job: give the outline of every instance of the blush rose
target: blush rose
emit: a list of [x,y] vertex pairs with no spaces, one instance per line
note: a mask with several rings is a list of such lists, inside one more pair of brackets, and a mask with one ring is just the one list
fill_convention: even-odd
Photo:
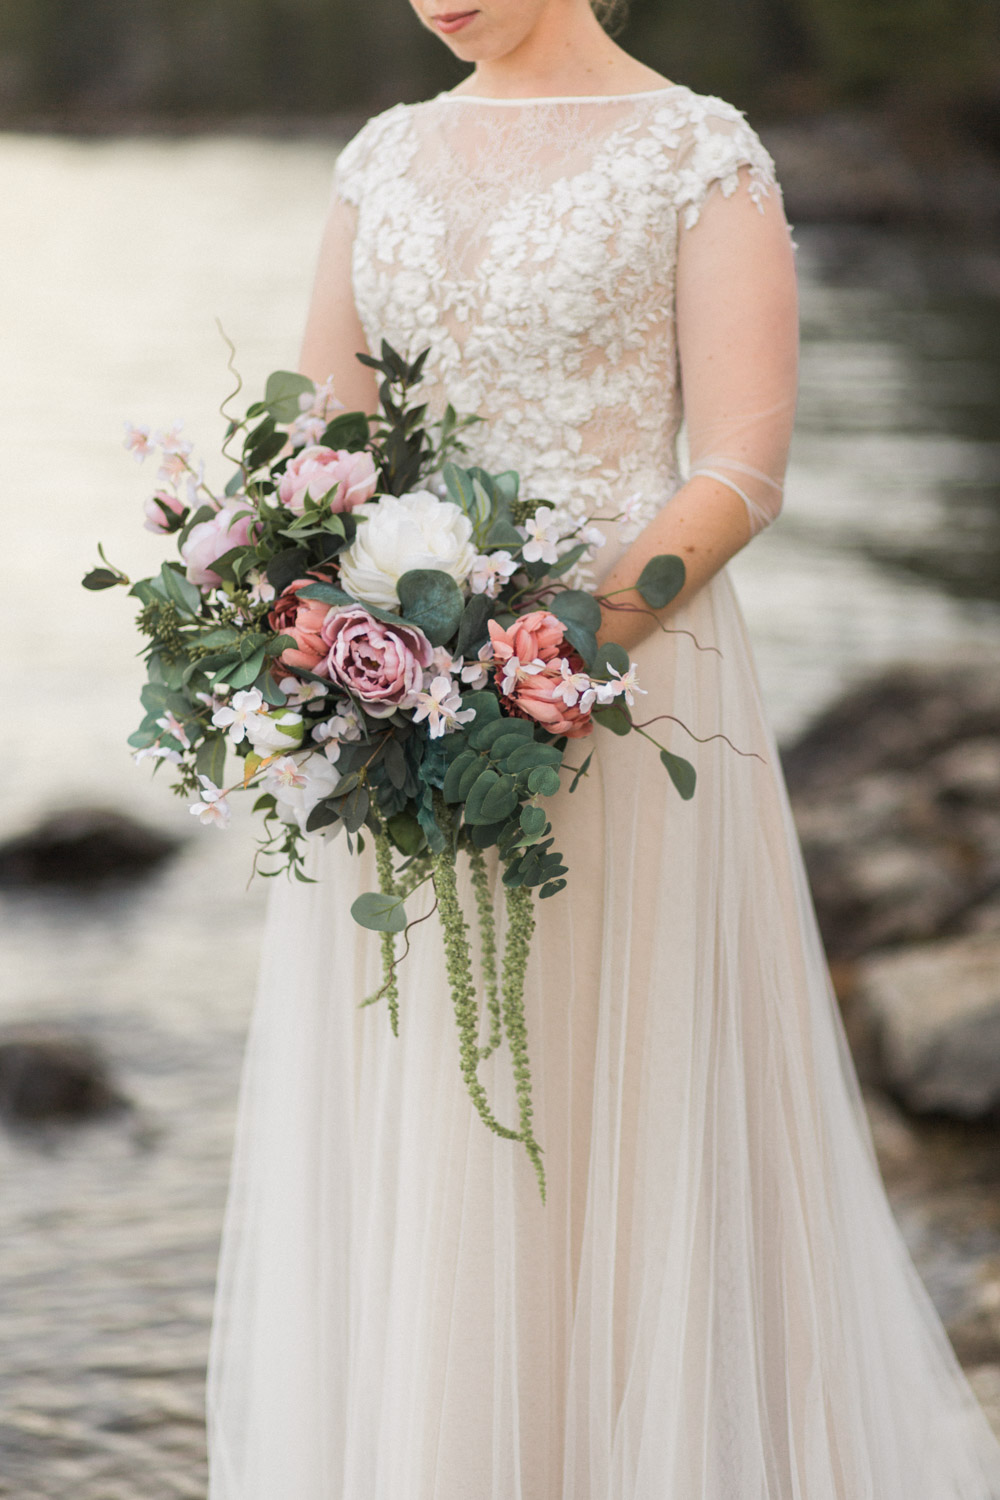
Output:
[[329,642],[324,639],[321,632],[330,608],[328,604],[301,598],[298,591],[316,582],[317,578],[300,578],[293,581],[276,600],[268,616],[268,622],[275,633],[289,635],[296,641],[296,646],[286,648],[276,660],[286,669],[317,672],[318,664],[328,655]]
[[253,516],[246,510],[245,502],[239,506],[232,504],[221,507],[213,517],[192,527],[181,549],[181,554],[187,566],[186,574],[188,581],[201,588],[218,587],[223,581],[212,569],[210,565],[232,549],[249,544]]

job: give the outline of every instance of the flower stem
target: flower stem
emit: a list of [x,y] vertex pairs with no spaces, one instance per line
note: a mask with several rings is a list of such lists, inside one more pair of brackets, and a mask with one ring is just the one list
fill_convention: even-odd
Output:
[[[395,934],[385,931],[381,936],[381,946],[383,970],[383,982],[381,993],[387,998],[392,1032],[397,1037],[399,1033],[399,994],[395,958]],[[393,867],[392,846],[384,824],[380,822],[378,831],[374,838],[376,866],[378,874],[380,893],[386,896],[398,897],[399,893]]]

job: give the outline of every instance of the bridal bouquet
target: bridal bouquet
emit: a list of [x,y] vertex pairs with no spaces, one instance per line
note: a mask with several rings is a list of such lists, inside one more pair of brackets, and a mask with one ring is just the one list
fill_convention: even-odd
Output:
[[[456,464],[468,422],[450,408],[434,423],[413,396],[427,352],[409,363],[384,343],[380,358],[357,356],[381,375],[379,413],[343,412],[330,386],[278,371],[242,419],[229,417],[223,453],[235,466],[223,493],[212,493],[179,427],[159,435],[127,423],[125,444],[139,459],[160,451],[159,486],[146,502],[146,528],[176,539],[178,555],[135,583],[106,559],[83,580],[90,590],[124,585],[138,601],[148,679],[140,695],[145,716],[130,741],[136,759],[170,764],[198,822],[225,827],[235,791],[253,789],[263,831],[255,866],[271,876],[285,869],[303,881],[306,842],[342,832],[352,850],[373,839],[379,890],[359,895],[351,910],[356,922],[382,935],[383,983],[370,1002],[385,999],[394,1032],[398,1027],[397,967],[408,946],[406,900],[429,883],[440,917],[464,1078],[475,1107],[491,1130],[524,1144],[545,1190],[541,1150],[534,1133],[522,990],[534,922],[533,892],[546,899],[564,888],[567,875],[544,804],[565,784],[573,792],[592,757],[572,763],[573,753],[597,726],[653,738],[631,718],[639,687],[634,664],[617,644],[596,645],[601,603],[565,579],[605,538],[590,523],[565,525],[546,501],[520,496],[518,476]],[[516,1129],[495,1119],[477,1065],[507,1040],[520,1110]],[[652,611],[666,606],[684,584],[682,560],[661,554],[647,564],[636,587]],[[483,958],[482,1015],[457,880],[458,851],[469,860]],[[502,961],[485,851],[496,847],[507,914]],[[680,796],[691,797],[696,776],[689,762],[656,745]]]

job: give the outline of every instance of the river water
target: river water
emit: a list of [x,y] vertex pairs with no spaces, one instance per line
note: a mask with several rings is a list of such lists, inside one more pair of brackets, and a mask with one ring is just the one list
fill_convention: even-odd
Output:
[[[203,1365],[240,1058],[252,992],[264,889],[247,883],[253,838],[244,818],[225,835],[198,829],[163,783],[132,767],[122,744],[135,724],[139,672],[125,595],[88,595],[78,587],[98,541],[133,576],[158,566],[162,548],[139,524],[149,477],[120,448],[123,419],[166,425],[183,418],[212,472],[220,401],[231,384],[217,318],[237,347],[239,368],[254,394],[270,368],[294,366],[333,160],[332,145],[223,138],[92,142],[0,136],[0,322],[5,581],[0,596],[0,678],[5,730],[0,740],[0,839],[21,831],[46,810],[83,802],[108,804],[184,837],[184,848],[165,876],[137,893],[77,900],[0,899],[0,1024],[36,1019],[64,1026],[100,1044],[137,1108],[118,1122],[29,1136],[0,1133],[0,1287],[5,1345],[0,1360],[0,1493],[24,1500],[153,1500],[204,1495]],[[889,230],[797,225],[805,339],[799,422],[782,521],[733,564],[776,729],[787,740],[842,687],[891,660],[968,660],[1000,646],[1000,264],[984,252],[960,251]],[[963,1271],[940,1234],[901,1196],[896,1207],[945,1317]]]

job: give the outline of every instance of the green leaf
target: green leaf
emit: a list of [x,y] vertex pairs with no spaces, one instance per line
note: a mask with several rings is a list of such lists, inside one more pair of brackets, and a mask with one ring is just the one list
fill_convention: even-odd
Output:
[[272,373],[267,380],[264,402],[267,409],[276,422],[287,423],[293,422],[300,413],[299,397],[308,392],[315,392],[314,382],[306,377],[295,372],[279,370]]
[[351,907],[351,915],[358,924],[370,930],[385,933],[401,933],[408,923],[402,898],[369,891],[357,897]]
[[532,838],[537,838],[541,836],[547,824],[546,814],[540,806],[529,804],[520,809],[520,825],[524,832]]
[[594,722],[606,727],[619,736],[624,736],[631,732],[632,721],[627,707],[620,704],[613,704],[594,711],[592,715]]
[[195,759],[195,769],[198,774],[207,776],[215,785],[221,787],[224,783],[226,752],[227,748],[225,734],[211,734],[198,747]]
[[523,744],[507,755],[504,764],[504,770],[518,774],[546,765],[557,767],[561,765],[564,753],[554,746],[532,741]]
[[340,809],[333,805],[327,800],[323,800],[313,808],[306,822],[306,832],[313,832],[340,822]]
[[425,846],[425,837],[419,821],[411,813],[403,811],[388,819],[386,826],[390,837],[400,851],[408,857],[418,854]]
[[302,576],[308,566],[310,554],[306,547],[289,547],[275,554],[267,563],[265,573],[267,580],[274,588],[277,594],[281,594],[295,579]]
[[590,632],[596,632],[600,626],[602,618],[600,605],[594,596],[582,590],[570,590],[556,592],[548,607],[550,611],[565,624],[575,623]]
[[582,543],[573,547],[559,557],[557,563],[549,567],[546,574],[548,578],[558,578],[568,571],[588,550],[587,543]]
[[452,762],[446,773],[442,790],[445,800],[451,804],[460,801],[460,794],[459,790],[463,776],[472,766],[478,764],[480,758],[473,749],[465,749]]
[[501,717],[501,709],[497,696],[493,693],[486,690],[478,690],[464,694],[462,700],[462,710],[474,709],[476,716],[472,723],[472,728],[477,728],[488,720],[494,720]]
[[226,672],[225,679],[233,690],[247,687],[253,683],[264,667],[265,661],[265,653],[262,647],[235,669],[232,673]]
[[488,550],[502,549],[515,552],[524,545],[524,539],[513,524],[508,519],[501,517],[492,526],[487,536],[485,545]]
[[[332,584],[317,581],[298,591],[298,597],[334,605],[341,605],[358,607],[368,609],[370,613],[376,613],[369,606],[365,606],[337,586]],[[398,621],[398,615],[393,617]]]
[[671,602],[683,588],[686,575],[685,565],[680,557],[668,554],[658,554],[649,560],[643,569],[636,584],[636,588],[648,605],[654,609],[661,609]]
[[696,771],[692,764],[684,758],[663,749],[660,753],[660,758],[667,770],[674,785],[682,799],[689,800],[694,794],[696,783]]
[[508,505],[517,499],[519,491],[519,474],[513,470],[508,470],[492,476],[494,488],[500,499]]
[[565,622],[565,637],[581,656],[588,671],[598,651],[597,639],[595,633],[575,621]]
[[366,446],[370,439],[370,429],[367,417],[360,411],[338,413],[327,426],[320,439],[321,445],[337,449],[344,449],[355,451]]
[[472,842],[479,848],[487,848],[497,843],[505,826],[504,822],[499,821],[487,824],[480,823],[471,829]]
[[439,569],[422,568],[409,570],[400,577],[397,583],[397,592],[406,622],[417,626],[434,646],[445,644],[458,629],[465,608],[462,593],[454,579],[448,574]]
[[592,750],[587,756],[583,763],[575,773],[569,789],[571,793],[575,790],[580,780],[587,772],[593,757],[594,752]]
[[390,737],[385,743],[383,748],[382,757],[390,783],[398,790],[405,784],[407,772],[405,757],[402,745],[396,738]]
[[551,766],[541,766],[531,771],[528,776],[528,787],[530,792],[534,794],[548,796],[554,795],[559,789],[561,784],[558,772]]
[[449,461],[443,466],[442,475],[450,500],[457,505],[467,514],[471,514],[474,502],[473,479],[469,472]]
[[493,607],[492,602],[485,594],[472,596],[466,604],[458,629],[455,654],[464,657],[473,657],[489,638],[488,621],[492,614]]
[[472,788],[482,771],[488,767],[489,762],[485,756],[475,755],[472,762],[464,770],[459,783],[457,801],[462,802],[466,801]]
[[630,659],[627,652],[620,646],[615,643],[611,642],[600,646],[592,666],[591,675],[606,680],[613,676],[609,668],[613,666],[620,675],[628,671],[630,664]]
[[539,893],[539,897],[544,899],[552,896],[560,891],[568,884],[564,878],[558,878],[558,879],[546,881],[541,887]]
[[168,598],[183,612],[196,617],[203,601],[200,591],[184,577],[182,573],[169,563],[164,562],[161,569],[161,579]]
[[516,778],[504,774],[487,792],[482,800],[480,811],[480,819],[491,822],[506,819],[518,805],[518,795]]
[[517,717],[499,716],[482,724],[475,722],[468,736],[468,742],[473,748],[482,750],[489,749],[503,737],[517,735],[523,740],[531,740],[533,733],[533,724],[529,721]]
[[472,823],[491,820],[482,817],[482,807],[486,796],[500,780],[499,773],[488,767],[479,774],[468,795],[465,805],[465,822]]
[[[489,744],[490,757],[498,761],[524,748],[526,743],[526,736],[522,733],[514,733],[508,729]],[[533,748],[535,742],[529,741]],[[546,748],[538,745],[539,749]],[[545,763],[539,760],[538,764]]]
[[82,587],[94,591],[104,590],[126,581],[108,569],[100,568],[95,568],[85,575],[82,581]]
[[239,637],[239,632],[231,626],[221,626],[198,635],[197,642],[199,646],[204,647],[218,648],[235,643]]

